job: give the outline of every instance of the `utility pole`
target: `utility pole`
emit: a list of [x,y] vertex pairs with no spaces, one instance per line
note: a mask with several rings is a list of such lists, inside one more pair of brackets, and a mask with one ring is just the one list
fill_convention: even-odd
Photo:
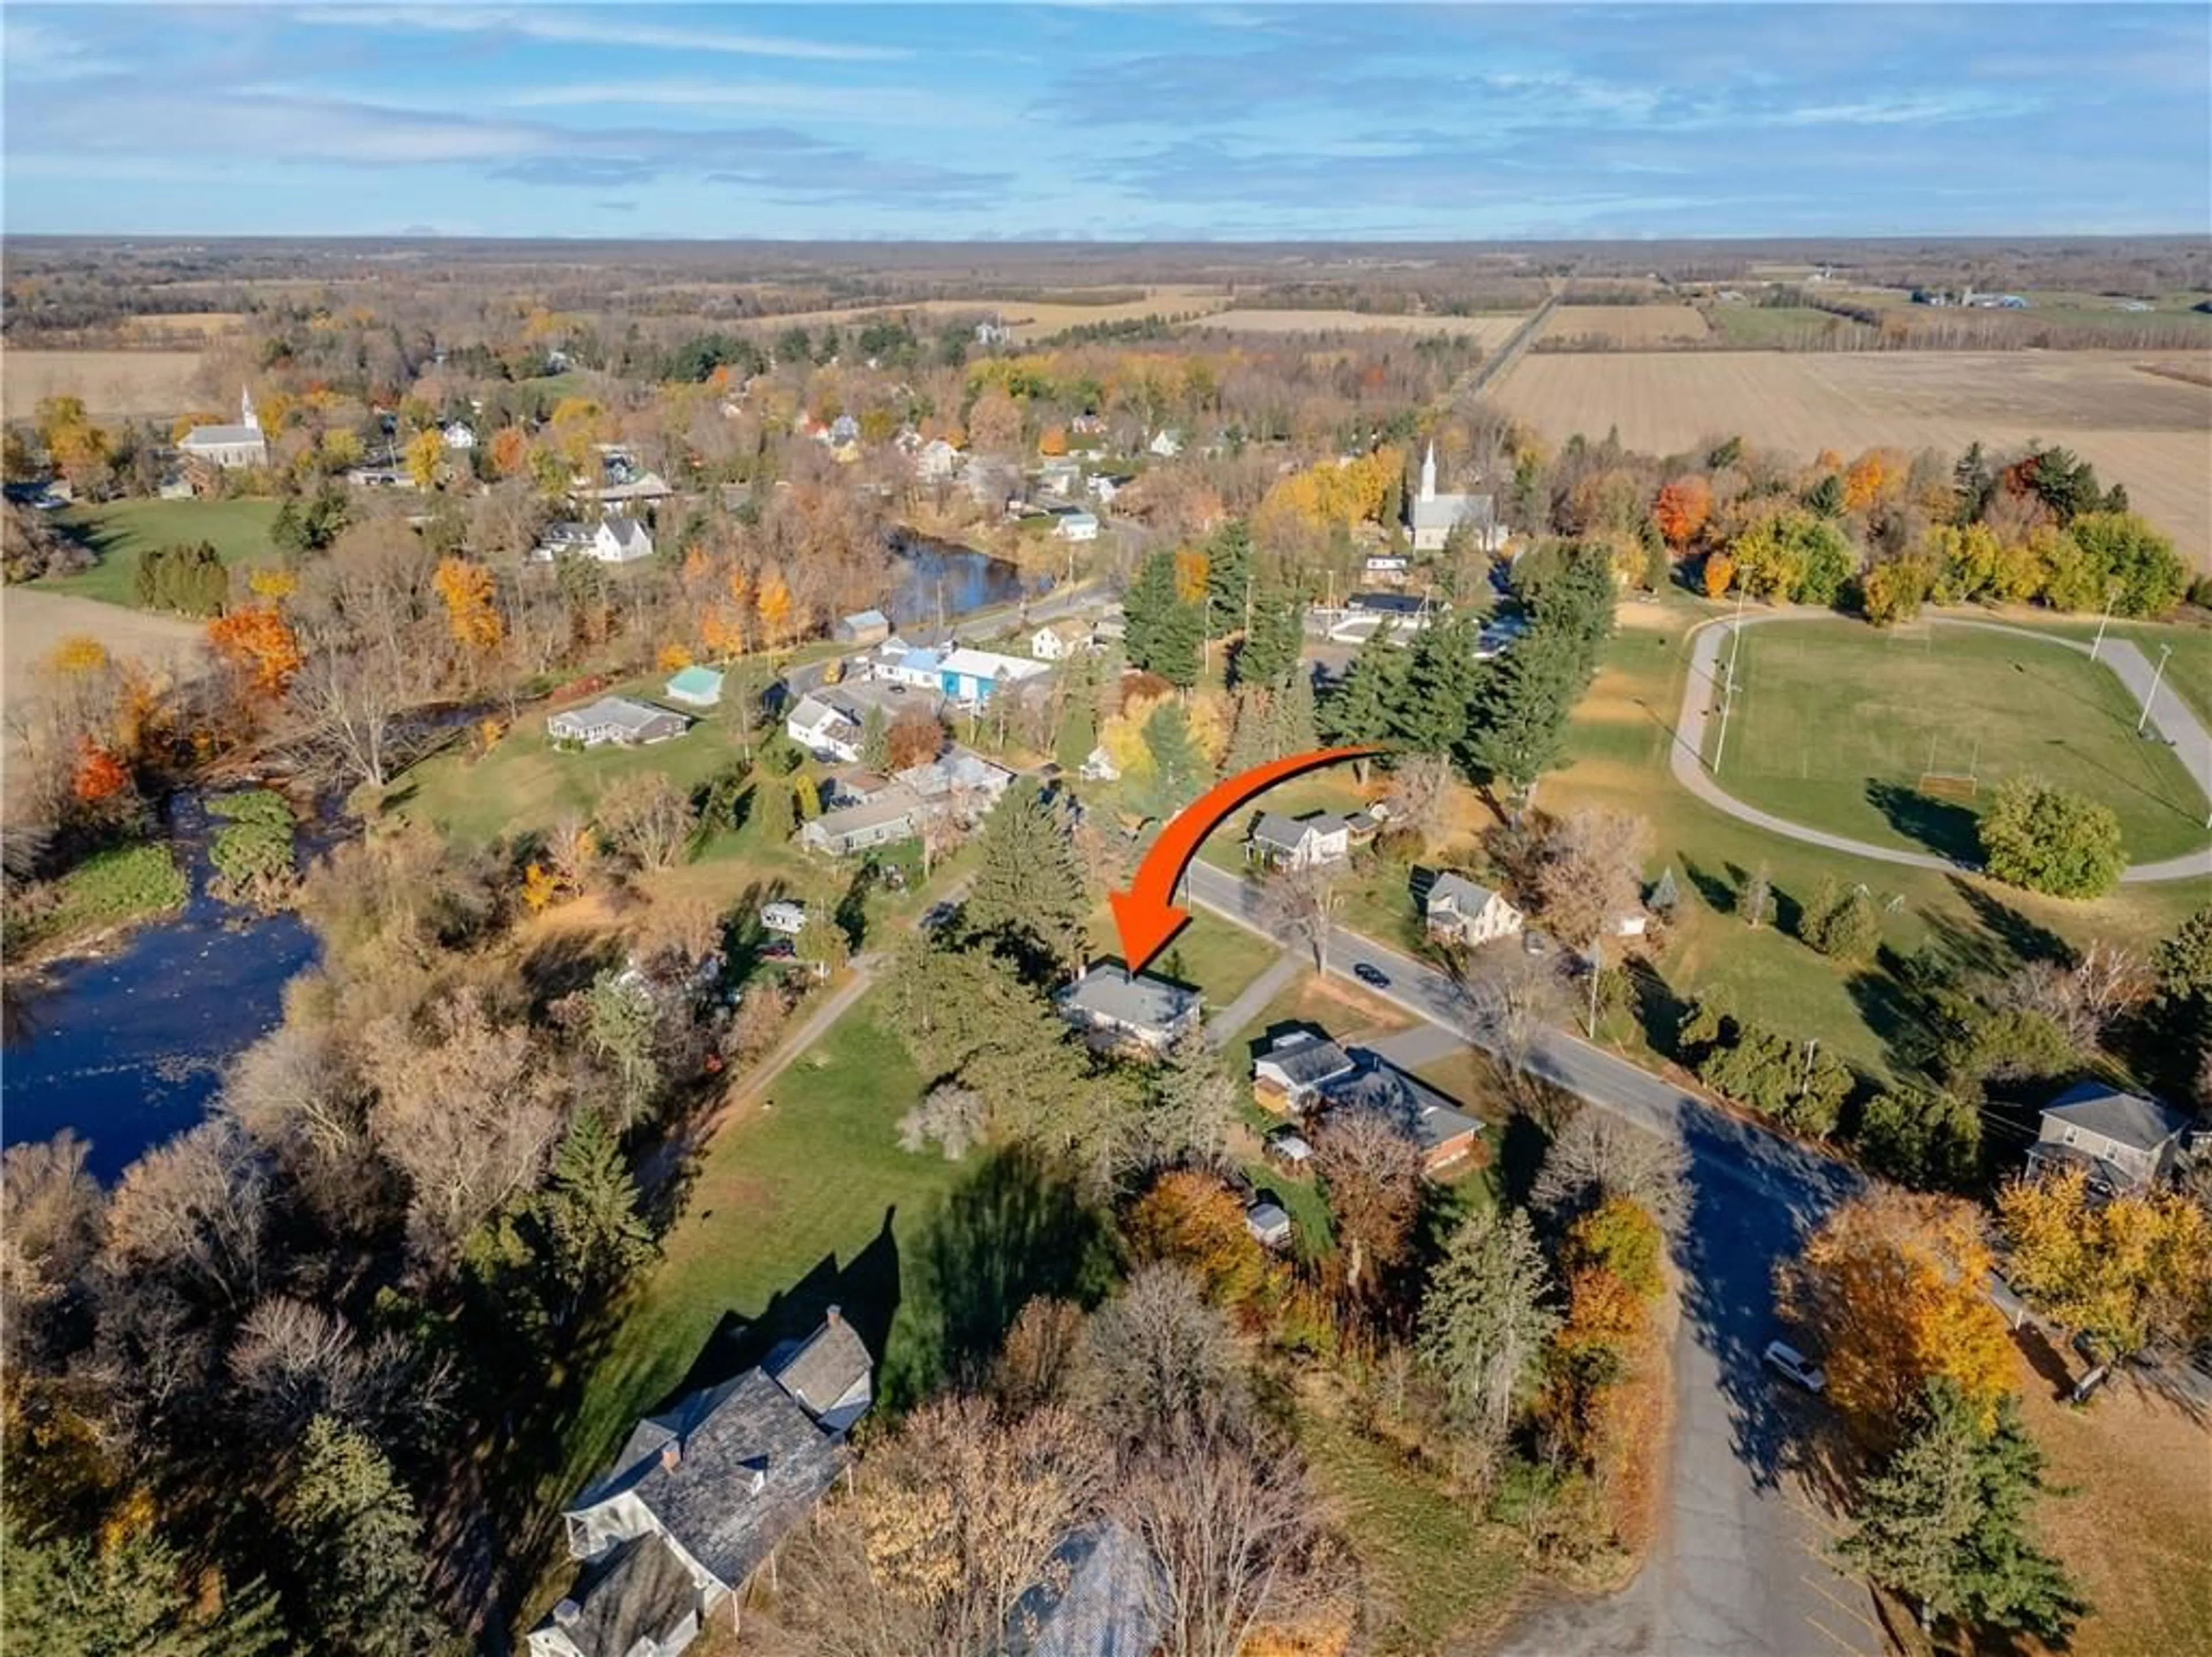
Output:
[[1740,588],[1736,616],[1732,624],[1731,647],[1723,699],[1721,725],[1712,763],[1712,774],[1717,778],[1724,752],[1729,716],[1732,711],[1736,677],[1736,664],[1740,651],[1745,591]]
[[1597,1034],[1599,978],[1602,967],[1601,938],[1593,938],[1589,959],[1589,1029],[1591,1039],[1595,1040]]
[[2171,645],[2161,645],[2160,659],[2154,672],[2153,683],[2145,698],[2136,733],[2140,736],[2144,734],[2148,721],[2162,679],[2163,669],[2171,653]]
[[2099,628],[2093,644],[2092,657],[2093,662],[2099,659],[2102,642],[2118,588],[2118,583],[2108,583],[2106,602],[2100,618]]

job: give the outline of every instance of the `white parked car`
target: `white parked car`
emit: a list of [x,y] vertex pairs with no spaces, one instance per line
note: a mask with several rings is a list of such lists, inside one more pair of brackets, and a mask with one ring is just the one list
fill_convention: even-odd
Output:
[[1787,1343],[1777,1339],[1768,1344],[1763,1354],[1764,1361],[1787,1380],[1812,1393],[1820,1394],[1825,1390],[1826,1379],[1824,1371]]

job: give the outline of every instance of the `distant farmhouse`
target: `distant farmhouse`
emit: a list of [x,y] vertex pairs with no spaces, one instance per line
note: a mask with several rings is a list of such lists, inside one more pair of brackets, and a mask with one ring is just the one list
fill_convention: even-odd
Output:
[[652,536],[642,521],[630,516],[611,515],[595,525],[573,521],[560,521],[550,526],[530,557],[538,563],[552,563],[563,551],[611,564],[625,564],[651,558],[655,550]]
[[624,746],[644,746],[683,735],[692,722],[684,714],[617,696],[602,698],[587,704],[550,716],[547,721],[548,734],[556,740],[575,741],[589,747],[608,744]]
[[1430,936],[1472,948],[1522,931],[1523,916],[1496,890],[1448,871],[1437,876],[1424,900],[1424,917]]
[[268,451],[266,439],[259,425],[249,389],[241,390],[240,423],[193,427],[179,443],[179,452],[186,457],[225,469],[238,469],[267,465]]

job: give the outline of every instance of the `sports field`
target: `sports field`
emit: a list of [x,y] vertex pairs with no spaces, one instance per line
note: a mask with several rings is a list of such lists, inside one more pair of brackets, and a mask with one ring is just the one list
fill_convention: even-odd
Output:
[[[1998,783],[2013,774],[2033,773],[2109,804],[2119,814],[2130,861],[2157,861],[2203,845],[2207,801],[2165,742],[2136,736],[2139,708],[2116,677],[2074,650],[2008,636],[1951,627],[1889,633],[1841,620],[1743,629],[1736,699],[1717,780],[1737,798],[1796,822],[1875,843],[1920,848],[1971,860],[1978,856],[1976,822]],[[1941,782],[1922,788],[1925,772],[1973,777],[1973,786]],[[1710,758],[1718,740],[1717,721],[1707,741]]]
[[2034,352],[1676,352],[1530,353],[1494,389],[1498,405],[1556,442],[1616,428],[1628,448],[1674,454],[1729,435],[1806,460],[1826,448],[1848,454],[1870,447],[1936,448],[1955,454],[1975,440],[1996,448],[2035,441],[2064,443],[2096,466],[2103,482],[2124,484],[2134,506],[2174,539],[2180,552],[2200,568],[2212,568],[2212,493],[2204,484],[2212,449],[2212,386],[2145,369],[2173,366],[2202,373],[2205,353]]

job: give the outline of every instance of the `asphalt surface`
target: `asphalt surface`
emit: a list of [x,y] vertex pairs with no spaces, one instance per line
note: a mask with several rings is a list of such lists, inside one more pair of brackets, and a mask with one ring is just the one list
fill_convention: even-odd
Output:
[[[1826,612],[1804,611],[1759,615],[1716,622],[1697,633],[1684,700],[1670,753],[1670,767],[1676,782],[1717,809],[1770,832],[1842,853],[1897,865],[1939,870],[1975,872],[1968,866],[1939,856],[1875,844],[1790,821],[1747,804],[1730,795],[1704,764],[1705,732],[1720,706],[1718,656],[1736,628],[1820,618]],[[2148,723],[2174,749],[2189,773],[2212,802],[2212,737],[2134,643],[2108,636],[2097,652],[2098,659],[2118,676],[2139,706],[2152,690]],[[2158,862],[2132,865],[2120,876],[2123,883],[2137,884],[2212,878],[2212,844],[2196,851]],[[1930,624],[1975,627],[2090,654],[2093,646],[2039,632],[1990,623],[1936,618]]]
[[[1648,1130],[1678,1139],[1689,1152],[1691,1213],[1674,1250],[1683,1285],[1682,1318],[1674,1355],[1675,1416],[1662,1532],[1636,1583],[1607,1599],[1565,1602],[1538,1611],[1506,1648],[1518,1657],[1823,1657],[1883,1649],[1866,1590],[1826,1563],[1826,1531],[1795,1465],[1793,1424],[1817,1405],[1789,1393],[1765,1371],[1758,1354],[1778,1332],[1771,1288],[1774,1266],[1832,1205],[1861,1184],[1851,1170],[1729,1117],[1698,1096],[1561,1032],[1544,1029],[1530,1042],[1527,1069]],[[1388,976],[1387,989],[1368,989],[1423,1020],[1431,1031],[1388,1038],[1388,1051],[1401,1062],[1425,1063],[1468,1042],[1489,1048],[1477,1014],[1449,978],[1401,953],[1340,928],[1328,947],[1329,972],[1346,978],[1363,961]],[[1267,936],[1256,891],[1237,876],[1194,862],[1187,882],[1189,900]]]

